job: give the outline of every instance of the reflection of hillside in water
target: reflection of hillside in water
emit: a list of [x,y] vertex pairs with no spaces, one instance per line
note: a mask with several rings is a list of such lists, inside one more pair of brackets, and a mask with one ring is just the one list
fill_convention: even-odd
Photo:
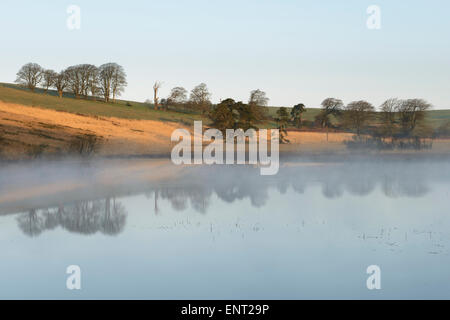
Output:
[[276,176],[260,176],[258,168],[246,166],[198,166],[188,167],[185,173],[180,177],[171,181],[151,182],[146,185],[123,184],[119,192],[109,190],[99,191],[109,195],[103,200],[85,200],[86,193],[79,195],[80,200],[67,205],[59,205],[60,201],[53,199],[49,209],[36,208],[23,210],[17,218],[20,229],[29,236],[37,236],[46,230],[50,230],[60,227],[68,231],[88,235],[98,232],[109,235],[117,235],[124,229],[127,215],[126,208],[114,198],[132,194],[140,194],[144,193],[154,201],[154,213],[160,213],[160,200],[168,201],[175,211],[182,211],[190,208],[205,215],[211,207],[214,195],[226,203],[232,203],[238,200],[248,199],[253,207],[259,208],[265,206],[274,190],[284,195],[289,189],[302,195],[308,188],[319,187],[324,198],[331,199],[342,197],[346,193],[357,196],[368,196],[377,189],[388,198],[407,197],[420,197],[426,195],[434,183],[450,183],[450,172],[446,163],[365,163],[351,163],[347,164],[328,164],[324,165],[308,164],[293,166],[283,166]]
[[86,201],[78,202],[72,205],[58,206],[60,207],[40,210],[33,209],[26,213],[20,214],[17,219],[18,225],[25,234],[32,237],[40,235],[42,232],[60,227],[70,232],[78,233],[86,235],[94,234],[98,232],[109,235],[115,235],[120,233],[124,228],[126,221],[127,212],[124,206],[113,199],[108,198],[104,200]]

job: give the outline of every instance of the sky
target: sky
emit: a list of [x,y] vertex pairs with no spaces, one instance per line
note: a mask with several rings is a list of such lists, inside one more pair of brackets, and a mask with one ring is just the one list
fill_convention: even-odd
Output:
[[[59,71],[71,65],[86,63],[98,65],[109,62],[115,62],[123,66],[127,74],[128,86],[123,95],[125,100],[143,101],[153,96],[152,86],[155,81],[162,81],[161,97],[166,97],[174,86],[182,86],[189,91],[202,81],[208,85],[214,103],[229,97],[247,102],[251,90],[260,89],[266,92],[272,106],[291,106],[302,102],[308,107],[318,107],[326,97],[340,98],[346,103],[356,100],[367,100],[377,107],[387,98],[423,98],[432,103],[435,109],[450,109],[450,1],[446,0],[348,0],[344,1],[328,0],[315,1],[289,0],[170,0],[148,1],[132,0],[125,1],[43,0],[1,0],[0,5],[0,82],[13,82],[20,67],[27,62],[37,62],[43,67]],[[70,15],[66,10],[71,4],[80,7],[80,28],[70,30],[66,24]],[[380,29],[369,29],[366,22],[373,15],[366,12],[370,5],[377,5],[380,10]]]

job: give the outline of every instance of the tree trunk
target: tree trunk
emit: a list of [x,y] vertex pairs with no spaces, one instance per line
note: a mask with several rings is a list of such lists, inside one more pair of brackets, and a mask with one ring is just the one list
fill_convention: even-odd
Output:
[[155,110],[158,110],[158,102],[157,93],[157,89],[155,89],[154,92],[154,106]]

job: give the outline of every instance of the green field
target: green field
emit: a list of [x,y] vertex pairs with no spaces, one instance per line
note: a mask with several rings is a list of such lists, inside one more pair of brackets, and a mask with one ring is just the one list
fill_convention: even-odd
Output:
[[[0,100],[5,102],[38,107],[84,115],[107,117],[113,117],[129,119],[136,119],[166,121],[181,123],[188,126],[192,125],[194,120],[201,120],[209,124],[209,120],[201,114],[180,109],[171,108],[167,111],[159,110],[155,110],[153,105],[133,101],[117,100],[116,103],[106,103],[101,101],[97,101],[84,99],[75,99],[71,93],[64,93],[64,98],[59,98],[56,91],[52,90],[45,94],[42,89],[37,89],[34,94],[27,89],[14,84],[0,83]],[[450,120],[450,110],[433,110],[427,112],[427,119],[434,129],[449,122]],[[276,126],[274,118],[279,107],[267,107],[268,121],[259,126],[271,128]],[[304,120],[313,121],[315,117],[321,110],[317,108],[308,108],[303,117]],[[287,108],[289,112],[291,108]]]

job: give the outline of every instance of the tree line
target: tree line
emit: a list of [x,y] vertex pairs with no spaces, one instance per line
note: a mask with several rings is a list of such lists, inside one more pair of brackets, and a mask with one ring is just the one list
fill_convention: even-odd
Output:
[[[340,123],[340,127],[353,131],[358,137],[363,133],[370,133],[376,136],[395,138],[407,137],[416,135],[419,128],[424,129],[426,125],[425,121],[425,112],[433,107],[432,105],[423,99],[407,99],[403,100],[395,98],[386,100],[380,107],[380,112],[376,112],[374,106],[369,102],[362,100],[350,102],[345,106],[341,99],[327,98],[321,104],[321,112],[316,116],[316,120],[322,127],[327,129],[332,126],[331,117],[334,116]],[[374,125],[377,121],[378,125]]]
[[[305,126],[309,128],[317,128],[326,131],[328,136],[329,129],[354,132],[357,139],[368,135],[375,139],[388,140],[392,141],[406,138],[421,138],[433,135],[431,128],[427,127],[425,120],[425,112],[433,106],[423,99],[388,99],[380,107],[380,112],[376,112],[372,104],[364,100],[352,101],[346,105],[338,98],[326,98],[321,104],[320,112],[315,116],[314,121],[303,121],[303,115],[307,110],[303,103],[299,103],[293,106],[289,112],[287,108],[283,107],[277,109],[276,116],[272,117],[280,131],[280,142],[290,142],[287,138],[289,126],[299,129]],[[51,88],[55,88],[61,98],[65,92],[70,92],[77,98],[90,96],[94,98],[102,97],[105,102],[115,101],[123,92],[127,85],[125,69],[116,63],[107,63],[98,67],[91,64],[82,64],[71,66],[59,72],[43,68],[35,63],[28,63],[21,68],[17,74],[16,82],[27,87],[33,92],[39,85],[46,92]],[[159,99],[158,93],[161,86],[161,82],[156,82],[153,87],[154,98],[153,105],[155,109],[168,110],[170,106],[187,111],[198,112],[210,119],[214,127],[223,131],[227,128],[241,128],[245,130],[255,128],[257,124],[269,119],[267,106],[269,99],[264,91],[258,89],[251,91],[248,103],[238,102],[230,98],[223,100],[217,104],[211,103],[211,94],[206,84],[202,83],[193,88],[190,93],[184,88],[180,86],[174,87],[167,98]]]
[[256,129],[256,124],[261,122],[267,119],[267,111],[266,107],[269,100],[266,96],[266,92],[257,89],[250,92],[248,103],[238,102],[230,98],[223,100],[218,104],[213,106],[207,114],[212,123],[213,127],[223,132],[227,129],[241,129],[245,130],[252,129]]
[[[354,139],[347,144],[354,147],[372,145],[370,146],[381,148],[414,148],[419,149],[427,146],[423,140],[426,138],[432,138],[434,134],[433,130],[426,121],[426,112],[432,108],[432,105],[423,99],[402,99],[392,98],[385,101],[380,107],[380,111],[376,112],[375,107],[369,102],[362,100],[354,101],[344,105],[342,100],[334,98],[327,98],[322,102],[320,113],[315,117],[315,121],[324,129],[328,132],[329,128],[333,127],[345,131],[350,131],[355,133]],[[333,124],[331,120],[332,116],[336,120],[337,124]]]
[[[271,119],[275,121],[280,132],[280,143],[287,143],[288,128],[300,129],[305,126],[311,129],[326,130],[328,141],[328,133],[330,129],[346,132],[354,132],[356,141],[367,143],[368,137],[380,145],[392,147],[397,143],[404,145],[404,140],[414,139],[412,146],[416,147],[421,143],[420,139],[433,137],[433,128],[428,126],[425,118],[426,112],[432,108],[431,104],[422,99],[388,99],[380,107],[380,111],[376,112],[375,107],[370,103],[363,100],[353,101],[345,105],[340,99],[332,98],[326,98],[321,104],[320,112],[314,117],[314,121],[304,121],[303,116],[307,109],[303,103],[296,104],[290,110],[285,107],[278,108],[275,116]],[[261,107],[266,106],[268,99],[263,91],[255,90],[251,95],[249,103],[236,102],[232,99],[223,100],[208,113],[214,127],[223,130],[227,128],[240,128],[244,129],[255,128],[255,124],[268,119],[266,109]],[[256,100],[251,99],[255,93]]]
[[432,108],[431,104],[422,99],[388,99],[380,107],[380,111],[376,112],[375,107],[369,102],[362,100],[353,101],[345,105],[342,100],[335,98],[327,98],[322,101],[319,113],[314,117],[314,121],[304,121],[303,117],[308,108],[302,103],[298,103],[291,108],[281,107],[277,109],[275,116],[269,117],[267,105],[269,100],[264,91],[258,89],[251,91],[249,99],[247,103],[228,98],[217,104],[212,104],[210,100],[211,95],[206,85],[202,83],[194,88],[188,99],[188,91],[182,87],[174,87],[167,98],[161,100],[161,106],[166,109],[170,106],[182,107],[194,111],[199,111],[211,120],[211,126],[225,132],[226,129],[235,129],[240,128],[244,130],[252,128],[256,129],[256,125],[270,119],[274,120],[280,132],[280,142],[285,143],[290,142],[287,138],[289,128],[300,129],[304,127],[319,129],[327,131],[327,141],[329,129],[355,133],[356,139],[361,140],[362,136],[385,141],[390,140],[392,145],[396,140],[407,139],[419,139],[433,136],[432,130],[425,121],[425,112]]
[[93,98],[102,97],[105,102],[110,102],[110,98],[114,103],[116,98],[122,94],[127,85],[125,69],[116,63],[107,63],[98,67],[91,64],[82,64],[71,66],[59,72],[50,69],[46,69],[35,63],[28,63],[21,67],[17,74],[15,82],[25,86],[33,92],[39,86],[43,88],[46,94],[51,87],[57,90],[59,97],[63,97],[64,92],[71,92],[76,98],[92,96]]
[[[188,97],[188,91],[184,88],[179,86],[172,89],[168,97],[161,99],[160,104],[162,108],[166,109],[170,106],[179,107],[190,110],[199,112],[205,114],[210,110],[212,106],[211,100],[211,94],[208,89],[206,83],[201,83],[191,90],[189,98]],[[157,109],[158,105],[156,100],[155,106]]]

